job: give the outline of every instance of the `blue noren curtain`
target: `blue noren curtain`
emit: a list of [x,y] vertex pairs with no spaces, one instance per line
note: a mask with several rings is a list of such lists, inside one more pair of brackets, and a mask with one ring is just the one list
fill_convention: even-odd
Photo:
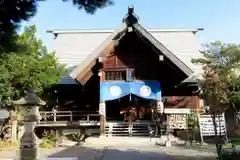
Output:
[[118,99],[125,96],[129,94],[133,94],[140,97],[147,99],[161,100],[161,92],[160,83],[156,81],[140,81],[126,82],[122,82],[118,81],[120,82],[101,82],[100,85],[100,100],[103,101],[108,101]]

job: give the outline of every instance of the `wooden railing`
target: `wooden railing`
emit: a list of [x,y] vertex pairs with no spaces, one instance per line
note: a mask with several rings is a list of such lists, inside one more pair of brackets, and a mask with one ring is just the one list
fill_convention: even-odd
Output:
[[40,114],[42,118],[41,121],[51,121],[55,122],[60,121],[77,121],[81,120],[86,121],[98,121],[99,119],[99,114],[95,112],[95,113],[86,112],[80,111],[40,111]]

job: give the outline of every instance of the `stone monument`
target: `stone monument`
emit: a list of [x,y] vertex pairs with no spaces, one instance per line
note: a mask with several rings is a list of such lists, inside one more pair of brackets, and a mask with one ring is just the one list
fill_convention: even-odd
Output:
[[39,106],[45,105],[45,102],[44,102],[39,98],[36,96],[36,93],[34,89],[29,89],[26,95],[20,99],[16,101],[13,101],[14,104],[23,106],[30,107],[30,112],[28,113],[27,114],[24,119],[24,133],[20,141],[20,152],[19,159],[22,160],[38,160],[39,155],[38,154],[37,142],[37,138],[34,131],[36,124],[40,121],[41,117],[39,111]]

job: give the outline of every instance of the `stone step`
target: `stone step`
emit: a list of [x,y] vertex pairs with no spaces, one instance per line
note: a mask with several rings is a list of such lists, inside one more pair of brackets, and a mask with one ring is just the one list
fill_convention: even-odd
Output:
[[[86,144],[96,144],[113,145],[143,145],[143,146],[151,144],[152,145],[160,144],[164,144],[168,139],[168,137],[166,136],[162,136],[161,138],[151,137],[138,137],[130,136],[132,137],[126,136],[114,136],[112,137],[90,137],[87,139],[86,140]],[[171,142],[177,144],[184,144],[184,141],[181,140],[175,137],[171,136]]]

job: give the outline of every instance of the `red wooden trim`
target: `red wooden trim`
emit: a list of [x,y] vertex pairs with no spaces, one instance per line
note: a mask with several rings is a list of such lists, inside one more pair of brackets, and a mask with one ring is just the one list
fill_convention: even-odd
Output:
[[113,67],[109,68],[102,68],[101,71],[126,71],[127,67],[118,67],[114,68],[116,67],[112,68]]
[[173,95],[172,100],[173,105],[176,105],[177,103],[177,99],[175,95],[174,97]]
[[101,71],[99,72],[100,76],[100,82],[104,82],[105,80],[105,72]]
[[200,109],[200,98],[197,96],[195,96],[195,100],[196,108],[197,113],[199,113]]

